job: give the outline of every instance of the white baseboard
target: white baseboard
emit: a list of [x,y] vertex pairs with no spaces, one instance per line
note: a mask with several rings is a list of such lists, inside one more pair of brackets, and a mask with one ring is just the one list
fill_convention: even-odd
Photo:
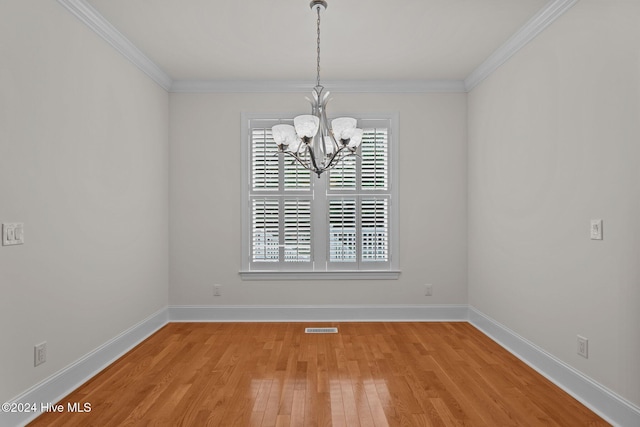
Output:
[[503,325],[485,315],[470,305],[468,309],[469,322],[475,327],[545,377],[611,424],[615,426],[626,427],[640,426],[640,408],[629,402],[537,346]]
[[295,305],[281,306],[248,305],[236,306],[186,306],[174,305],[169,307],[169,319],[173,322],[286,322],[331,321],[337,322],[346,321],[467,321],[467,305],[332,305],[310,306]]
[[[70,365],[42,381],[10,401],[21,404],[36,402],[38,406],[42,403],[50,403],[54,404],[73,391],[162,327],[168,323],[167,307],[165,307],[107,342],[89,353]],[[33,413],[12,413],[0,412],[0,426],[5,427],[23,426],[40,415],[40,411]]]
[[[283,322],[394,321],[467,321],[527,364],[615,426],[625,427],[640,426],[640,408],[629,402],[474,308],[466,305],[383,305],[285,306],[183,306],[175,305],[164,308],[106,343],[77,361],[31,388],[11,401],[18,403],[36,402],[55,403],[84,383],[118,358],[169,322]],[[22,426],[35,418],[40,413],[0,413],[0,427]]]

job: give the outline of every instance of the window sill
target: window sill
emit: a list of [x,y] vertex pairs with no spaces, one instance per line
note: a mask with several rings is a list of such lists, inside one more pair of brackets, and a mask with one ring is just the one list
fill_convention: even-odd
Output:
[[287,272],[283,271],[270,271],[266,270],[256,271],[248,270],[246,271],[240,271],[239,273],[243,281],[257,281],[280,280],[397,280],[401,274],[401,270],[378,270],[356,271],[291,271]]

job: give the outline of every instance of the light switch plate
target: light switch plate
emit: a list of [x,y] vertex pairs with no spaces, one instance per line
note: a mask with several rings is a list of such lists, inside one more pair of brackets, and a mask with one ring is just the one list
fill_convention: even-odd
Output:
[[43,342],[34,346],[34,367],[46,362],[47,343]]
[[590,236],[591,240],[602,240],[603,238],[603,234],[602,230],[603,224],[603,220],[601,219],[592,219],[591,221]]
[[577,354],[585,358],[588,358],[588,339],[582,336],[578,335],[577,338]]
[[18,245],[24,244],[24,223],[3,223],[2,226],[2,242],[3,246]]

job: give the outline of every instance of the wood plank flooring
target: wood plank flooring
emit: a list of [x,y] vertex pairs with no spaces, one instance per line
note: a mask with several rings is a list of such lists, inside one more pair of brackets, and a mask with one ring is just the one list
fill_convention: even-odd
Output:
[[[31,426],[414,426],[489,426],[493,427],[516,426],[607,426],[604,421],[467,323],[173,323],[169,324],[61,401],[66,408],[68,403],[91,404],[91,411],[82,413],[44,413]],[[304,328],[311,326],[337,326],[339,334],[304,334]]]

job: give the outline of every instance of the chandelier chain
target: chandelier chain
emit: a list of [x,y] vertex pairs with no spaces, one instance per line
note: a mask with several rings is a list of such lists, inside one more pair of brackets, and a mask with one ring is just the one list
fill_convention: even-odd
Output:
[[320,87],[320,7],[316,7],[317,13],[317,78],[316,85]]

